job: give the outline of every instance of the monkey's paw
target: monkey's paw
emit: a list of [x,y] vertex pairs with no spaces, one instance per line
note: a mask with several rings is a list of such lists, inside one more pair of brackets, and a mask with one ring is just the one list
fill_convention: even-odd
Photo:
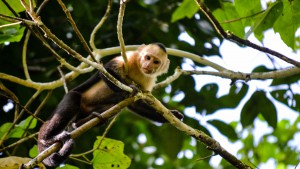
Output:
[[128,86],[134,90],[130,93],[129,97],[135,96],[139,91],[139,88],[136,86],[132,84],[130,86]]
[[172,114],[178,118],[179,120],[183,120],[184,116],[184,115],[177,110],[170,110]]
[[55,142],[60,141],[63,143],[64,143],[72,138],[71,137],[71,136],[69,132],[65,131],[62,132],[56,136],[55,135],[55,140],[54,138]]

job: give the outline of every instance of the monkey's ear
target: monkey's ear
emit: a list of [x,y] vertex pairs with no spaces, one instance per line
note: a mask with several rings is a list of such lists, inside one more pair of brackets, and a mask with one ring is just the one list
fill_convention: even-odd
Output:
[[144,48],[148,45],[143,44],[139,46],[137,50],[139,52],[141,52],[143,49]]
[[168,72],[170,61],[167,57],[164,63],[161,68],[161,74],[166,73]]

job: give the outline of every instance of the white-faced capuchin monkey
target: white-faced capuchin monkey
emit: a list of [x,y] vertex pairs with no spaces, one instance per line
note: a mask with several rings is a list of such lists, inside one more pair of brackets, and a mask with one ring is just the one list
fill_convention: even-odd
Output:
[[[62,148],[45,159],[43,163],[48,166],[56,166],[65,161],[69,155],[73,146],[74,142],[69,133],[65,130],[69,124],[73,123],[77,127],[82,124],[82,120],[96,112],[100,114],[131,95],[127,92],[122,90],[110,81],[99,72],[98,72],[87,81],[71,90],[67,93],[54,111],[51,117],[44,123],[40,129],[38,139],[38,150],[41,152],[56,142],[60,142],[63,144]],[[105,65],[106,70],[117,79],[123,83],[130,86],[133,85],[132,81],[140,90],[151,92],[158,76],[168,71],[169,61],[164,45],[159,43],[155,43],[141,46],[135,51],[127,52],[128,64],[128,74],[126,75],[124,68],[124,62],[121,56],[114,58]],[[168,121],[144,100],[139,100],[127,107],[131,110],[140,115],[156,122],[165,123]],[[182,119],[183,115],[178,110],[170,110],[178,119]]]

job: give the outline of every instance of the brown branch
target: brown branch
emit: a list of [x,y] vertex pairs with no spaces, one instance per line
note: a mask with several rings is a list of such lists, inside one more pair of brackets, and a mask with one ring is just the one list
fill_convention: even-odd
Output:
[[0,14],[0,19],[5,21],[13,23],[18,22],[20,22],[20,20],[23,24],[28,25],[35,25],[37,24],[29,20],[16,17],[7,16],[7,15]]
[[108,2],[105,14],[104,15],[101,19],[99,23],[96,25],[91,34],[90,39],[90,45],[93,50],[96,50],[97,49],[95,45],[94,39],[95,39],[96,32],[100,29],[107,19],[110,13],[112,6],[113,2],[112,4],[112,0],[108,0]]
[[26,3],[25,0],[21,0],[21,2],[24,7],[31,17],[38,26],[45,34],[46,37],[51,40],[57,45],[64,50],[69,54],[80,61],[92,66],[96,68],[106,77],[113,83],[121,89],[130,92],[132,92],[132,89],[119,81],[106,71],[106,70],[101,63],[98,63],[90,61],[90,60],[83,57],[77,52],[67,45],[55,35],[52,33],[50,29],[46,27],[41,20],[34,11],[30,11],[30,9]]
[[11,148],[17,146],[15,145],[19,145],[27,141],[28,140],[29,140],[36,137],[38,134],[38,132],[35,133],[30,135],[24,138],[20,139],[17,141],[5,147],[0,149],[0,153],[1,152],[5,151]]
[[210,11],[208,7],[202,2],[199,0],[195,0],[200,9],[207,17],[210,21],[212,25],[213,25],[215,29],[223,38],[240,44],[245,45],[262,52],[268,53],[278,58],[298,67],[300,67],[300,62],[294,60],[289,58],[284,55],[280,53],[265,47],[260,46],[253,43],[248,40],[243,39],[229,32],[227,32],[225,31],[217,20]]
[[120,5],[118,18],[117,25],[117,30],[118,38],[121,49],[121,54],[123,58],[125,64],[124,65],[125,74],[128,74],[128,60],[126,55],[125,44],[123,37],[122,30],[122,25],[125,11],[126,5],[126,0],[120,0]]
[[175,117],[167,108],[163,106],[161,102],[156,99],[155,97],[150,94],[148,94],[144,99],[145,99],[151,103],[153,103],[153,105],[157,110],[157,111],[163,115],[165,119],[167,119],[170,123],[172,125],[178,129],[179,130],[193,137],[197,140],[203,143],[208,146],[208,148],[218,154],[222,157],[227,161],[237,168],[242,169],[252,169],[251,167],[245,164],[238,159],[233,155],[227,151],[215,140],[203,132],[199,130],[197,130],[187,125]]

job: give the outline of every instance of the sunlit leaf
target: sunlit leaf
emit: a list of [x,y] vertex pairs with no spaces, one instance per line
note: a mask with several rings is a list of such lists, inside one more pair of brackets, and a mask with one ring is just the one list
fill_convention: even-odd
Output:
[[12,123],[7,123],[3,124],[0,128],[0,137],[1,139],[4,135],[5,133],[6,135],[6,131],[7,133],[9,129],[12,125]]
[[276,21],[274,25],[274,31],[279,33],[281,37],[281,38],[285,43],[287,45],[293,49],[295,49],[295,34],[299,27],[300,21],[300,1],[298,0],[291,1],[287,0],[283,0],[283,9],[282,13]]
[[97,139],[94,144],[94,148],[98,148],[93,152],[93,161],[92,161],[94,169],[109,169],[113,168],[126,169],[130,166],[131,160],[130,158],[123,153],[124,149],[124,143],[120,141],[107,138],[104,138],[99,148],[98,146],[100,142],[101,138],[102,137],[97,137]]
[[185,17],[191,18],[192,17],[193,17],[195,13],[199,10],[199,7],[197,5],[194,0],[183,0],[183,1],[175,11],[172,15],[171,23],[172,22],[176,22],[176,21],[181,19]]
[[[225,31],[227,30],[242,38],[244,38],[245,37],[244,26],[241,20],[237,20],[236,19],[240,18],[241,17],[237,12],[233,4],[229,3],[224,3],[222,9],[218,9],[214,11],[213,10],[213,14],[216,18],[221,24],[221,25]],[[231,22],[233,20],[237,21]],[[226,22],[228,23],[223,23]],[[228,22],[229,20],[230,22]]]
[[261,15],[261,17],[258,17],[258,18],[254,25],[252,26],[251,31],[255,32],[255,36],[260,40],[264,39],[263,38],[263,31],[264,31],[272,27],[273,27],[275,21],[277,20],[281,13],[283,8],[283,5],[281,1],[276,1],[267,8]]

